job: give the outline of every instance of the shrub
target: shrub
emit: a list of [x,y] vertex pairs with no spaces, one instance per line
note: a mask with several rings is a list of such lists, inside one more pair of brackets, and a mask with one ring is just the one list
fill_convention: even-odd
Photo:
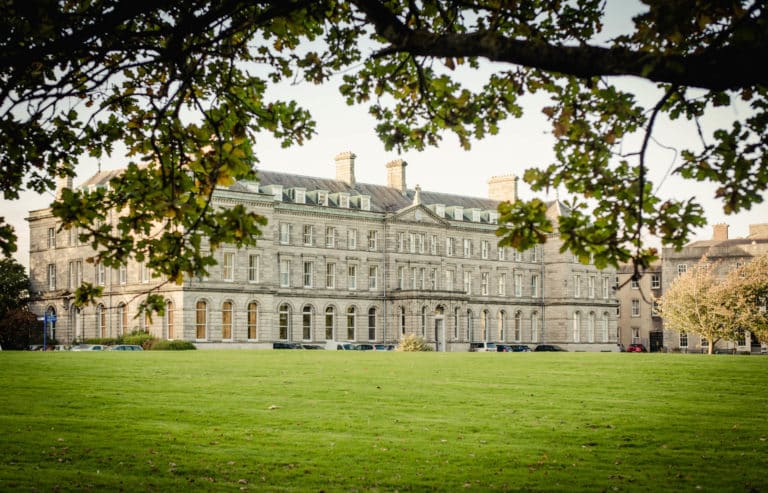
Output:
[[129,334],[122,337],[122,343],[132,345],[139,345],[146,349],[150,349],[151,344],[157,339],[146,331],[135,330]]
[[395,351],[411,352],[430,351],[434,350],[429,346],[423,338],[414,334],[409,334],[401,339]]
[[188,341],[178,340],[154,340],[149,348],[151,350],[195,350],[196,348],[193,343]]

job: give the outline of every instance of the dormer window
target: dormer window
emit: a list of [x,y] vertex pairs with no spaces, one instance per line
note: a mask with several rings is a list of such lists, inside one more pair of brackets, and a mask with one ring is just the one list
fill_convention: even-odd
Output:
[[294,199],[295,203],[301,204],[305,204],[306,202],[306,191],[303,189],[295,189],[294,192]]
[[339,196],[338,206],[341,208],[349,208],[349,201],[350,197],[348,193],[340,193]]
[[475,209],[471,211],[471,217],[473,222],[480,222],[481,220],[481,214],[480,210]]
[[328,206],[328,192],[324,191],[318,191],[317,195],[317,199],[318,205],[323,206]]
[[437,216],[443,218],[445,217],[445,205],[443,204],[435,204],[434,207],[434,211]]
[[462,221],[463,219],[463,207],[459,206],[455,206],[457,207],[454,207],[454,220]]
[[281,185],[269,185],[269,190],[273,196],[274,200],[278,201],[282,201],[283,199],[283,186]]
[[489,211],[489,216],[488,214],[490,224],[498,224],[499,217],[499,213],[495,211]]
[[366,211],[370,211],[371,207],[371,200],[369,196],[361,196],[360,199],[360,209]]

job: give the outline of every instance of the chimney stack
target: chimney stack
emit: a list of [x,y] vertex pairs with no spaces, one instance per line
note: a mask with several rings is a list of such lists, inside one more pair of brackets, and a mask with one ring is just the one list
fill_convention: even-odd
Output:
[[62,193],[64,189],[73,189],[73,178],[70,174],[65,176],[58,176],[57,180],[56,199],[58,200],[62,198]]
[[387,172],[387,186],[398,190],[404,195],[406,191],[406,181],[405,168],[408,164],[401,159],[397,159],[386,164]]
[[729,225],[723,223],[713,225],[713,235],[712,240],[719,241],[724,241],[728,240],[728,233]]
[[356,156],[350,151],[339,153],[335,158],[336,164],[336,180],[344,182],[351,186],[355,186],[354,164]]
[[749,234],[748,238],[753,239],[761,239],[768,238],[768,223],[761,224],[749,224]]
[[518,178],[514,175],[492,176],[488,182],[488,196],[490,200],[516,202],[518,198]]

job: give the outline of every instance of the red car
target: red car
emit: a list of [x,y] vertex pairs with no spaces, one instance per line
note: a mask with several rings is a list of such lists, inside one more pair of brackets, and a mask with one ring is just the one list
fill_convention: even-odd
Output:
[[647,352],[647,350],[643,344],[631,344],[627,347],[626,351],[629,352]]

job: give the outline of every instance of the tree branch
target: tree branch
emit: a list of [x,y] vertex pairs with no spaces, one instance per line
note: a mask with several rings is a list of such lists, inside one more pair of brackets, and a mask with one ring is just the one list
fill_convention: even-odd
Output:
[[764,39],[752,41],[748,46],[729,45],[697,54],[685,55],[663,54],[618,47],[607,48],[589,45],[570,46],[550,44],[540,41],[512,39],[498,33],[484,30],[463,34],[452,33],[438,34],[423,30],[411,30],[381,1],[352,0],[354,4],[364,13],[375,27],[376,33],[391,44],[378,54],[406,52],[416,56],[443,57],[483,57],[493,61],[510,63],[585,78],[597,76],[636,76],[656,82],[708,89],[717,91],[747,87],[758,84],[768,86],[768,71],[755,69],[754,61],[763,58],[768,48],[768,42]]

